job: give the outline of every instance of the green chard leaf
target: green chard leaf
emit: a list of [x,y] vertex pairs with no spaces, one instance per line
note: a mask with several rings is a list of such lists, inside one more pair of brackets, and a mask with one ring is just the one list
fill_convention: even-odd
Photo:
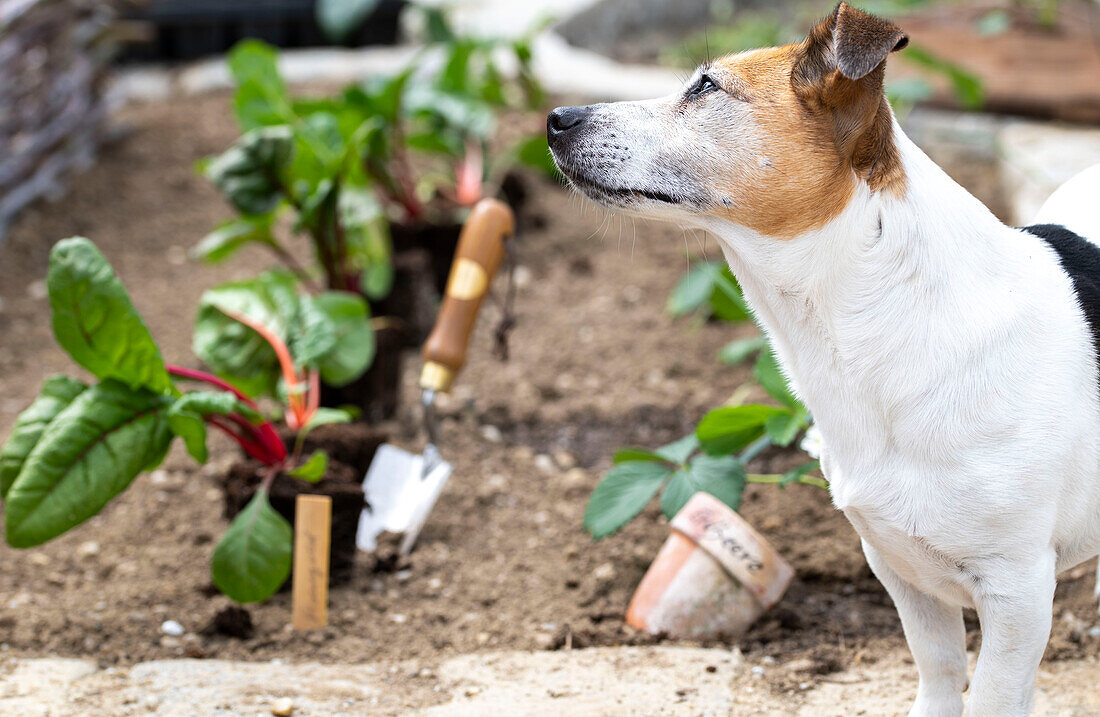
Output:
[[174,390],[158,347],[111,266],[93,243],[84,238],[75,237],[58,242],[51,252],[47,282],[53,315],[53,331],[58,342],[77,363],[101,379],[115,378],[134,388],[143,387],[162,394]]
[[266,326],[281,337],[287,337],[293,329],[299,307],[294,277],[276,272],[266,272],[255,278],[220,285],[203,293],[193,333],[193,349],[196,355],[217,373],[249,395],[273,395],[280,374],[277,356],[265,339],[250,328],[229,316],[227,312],[243,315]]
[[354,418],[353,414],[348,410],[337,408],[330,408],[321,406],[317,409],[309,421],[299,432],[299,437],[308,432],[323,425],[346,423],[351,422]]
[[237,85],[237,89],[234,99],[234,106],[239,122],[245,130],[251,130],[259,127],[284,124],[294,119],[287,91],[277,68],[278,53],[275,48],[259,40],[247,39],[236,44],[228,55],[228,67]]
[[63,375],[55,375],[46,379],[36,400],[18,416],[6,443],[0,451],[0,498],[6,498],[8,491],[22,468],[25,461],[39,440],[43,432],[56,416],[87,388],[86,384]]
[[248,244],[261,244],[274,247],[275,241],[271,231],[272,215],[266,214],[257,216],[250,216],[225,222],[219,225],[193,248],[191,253],[193,257],[209,263],[218,263],[228,258]]
[[262,602],[275,594],[290,574],[292,555],[293,535],[290,523],[271,507],[266,490],[261,489],[235,518],[214,551],[211,563],[213,582],[219,590],[238,603]]
[[637,515],[653,497],[672,470],[667,464],[649,461],[628,461],[616,465],[610,469],[594,490],[589,500],[584,517],[584,527],[598,540],[615,532]]
[[206,428],[205,417],[211,415],[226,415],[239,410],[240,402],[235,395],[229,392],[198,391],[185,394],[174,402],[169,409],[167,414],[169,427],[173,433],[183,439],[188,452],[198,463],[205,463],[208,457],[206,442]]
[[282,172],[290,163],[294,155],[294,135],[288,126],[273,126],[255,129],[248,132],[226,151],[208,162],[204,169],[207,178],[215,184],[237,210],[247,215],[264,215],[274,210],[283,196]]
[[323,315],[332,329],[332,342],[312,359],[320,370],[322,379],[329,385],[338,386],[346,385],[360,377],[373,361],[376,349],[374,333],[370,323],[369,309],[361,296],[347,292],[330,291],[303,299],[303,313],[309,315],[316,314]]
[[308,460],[291,470],[287,475],[312,483],[317,483],[323,478],[328,465],[328,456],[324,451],[318,450],[313,453]]
[[14,547],[23,548],[40,544],[60,535],[98,513],[112,498],[127,487],[138,473],[154,468],[163,459],[172,438],[166,417],[171,398],[141,389],[133,389],[120,382],[109,379],[80,393],[46,427],[8,491],[5,500],[5,525],[7,542]]

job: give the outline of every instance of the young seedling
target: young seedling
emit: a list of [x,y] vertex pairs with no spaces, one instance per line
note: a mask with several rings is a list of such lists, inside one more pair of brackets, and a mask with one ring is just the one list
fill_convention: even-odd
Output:
[[[827,481],[810,473],[819,467],[817,460],[808,461],[782,475],[749,474],[747,466],[760,452],[772,445],[788,447],[811,426],[808,410],[793,394],[765,337],[754,337],[733,342],[722,349],[719,356],[725,363],[739,363],[757,354],[754,374],[757,382],[779,405],[727,405],[708,412],[690,435],[655,450],[628,448],[616,452],[612,467],[593,491],[584,516],[584,526],[597,540],[615,532],[639,514],[659,491],[662,511],[670,521],[696,492],[708,492],[736,511],[748,483],[776,484],[782,488],[795,482],[828,489]],[[697,262],[684,276],[669,296],[668,309],[673,316],[684,316],[692,313],[729,322],[748,322],[750,315],[740,289],[728,268],[711,262]],[[739,388],[735,396],[747,392]]]
[[[37,399],[19,417],[0,453],[0,495],[4,505],[6,542],[13,547],[26,548],[45,543],[95,516],[139,474],[159,466],[177,435],[200,464],[207,459],[207,425],[219,429],[265,466],[264,482],[244,511],[235,519],[215,549],[211,566],[215,585],[229,597],[241,603],[266,600],[282,585],[291,570],[291,526],[271,508],[267,495],[271,481],[282,471],[311,482],[322,478],[325,457],[316,455],[301,465],[247,395],[214,375],[164,363],[161,352],[109,263],[89,240],[77,237],[61,241],[52,249],[47,280],[55,338],[72,359],[99,380],[91,385],[64,375],[47,378]],[[181,392],[173,379],[203,382],[218,390]]]

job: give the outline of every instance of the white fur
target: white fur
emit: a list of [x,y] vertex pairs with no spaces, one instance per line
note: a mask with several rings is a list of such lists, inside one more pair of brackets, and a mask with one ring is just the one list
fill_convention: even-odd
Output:
[[1051,195],[1040,209],[1032,223],[1061,224],[1081,236],[1100,244],[1100,209],[1096,206],[1100,199],[1100,163],[1080,172],[1061,186]]
[[1052,251],[1035,236],[1005,226],[933,163],[894,126],[909,186],[902,200],[863,189],[839,217],[821,229],[789,241],[778,241],[714,219],[702,223],[719,237],[728,260],[795,387],[812,412],[824,439],[823,465],[836,503],[860,533],[869,564],[894,598],[922,679],[912,715],[958,715],[966,673],[961,607],[977,608],[984,637],[968,703],[971,716],[1028,714],[1034,679],[1049,634],[1055,573],[1100,553],[1100,402],[1091,335],[1069,280]]
[[[843,213],[822,227],[786,241],[765,236],[697,208],[638,198],[622,200],[628,210],[702,226],[718,237],[728,261],[797,392],[811,410],[824,440],[822,463],[835,502],[860,534],[869,563],[895,601],[921,677],[912,716],[960,715],[967,678],[962,607],[976,608],[984,636],[970,690],[969,713],[974,717],[1025,715],[1030,709],[1035,675],[1049,635],[1056,573],[1100,553],[1100,405],[1096,359],[1087,321],[1055,253],[1036,236],[1004,225],[915,146],[895,123],[894,130],[906,178],[904,196],[872,192],[862,181]],[[647,157],[670,143],[660,135],[688,132],[679,116],[665,120],[654,103],[618,103],[599,107],[588,133],[555,150],[555,158],[569,176],[584,172],[586,158],[614,130],[623,145],[611,165],[593,166],[587,181],[664,188],[667,170],[646,175]],[[1061,206],[1073,209],[1071,228],[1098,226],[1095,188],[1091,199],[1054,197],[1046,221],[1060,222]],[[694,169],[701,160],[679,158],[666,150],[661,162],[695,181],[708,173]],[[767,148],[749,147],[743,156],[767,167]]]

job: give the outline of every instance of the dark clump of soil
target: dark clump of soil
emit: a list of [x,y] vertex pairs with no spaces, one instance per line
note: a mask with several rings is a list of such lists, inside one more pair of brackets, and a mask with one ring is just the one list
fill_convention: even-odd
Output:
[[247,609],[239,606],[232,605],[218,611],[204,632],[208,634],[215,634],[240,639],[247,639],[253,636],[255,629],[251,616]]

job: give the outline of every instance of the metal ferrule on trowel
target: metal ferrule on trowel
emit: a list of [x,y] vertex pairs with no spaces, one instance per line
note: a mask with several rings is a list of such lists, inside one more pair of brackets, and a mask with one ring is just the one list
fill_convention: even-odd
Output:
[[376,452],[363,483],[368,508],[363,511],[358,525],[357,546],[371,553],[377,548],[379,535],[388,532],[402,535],[398,552],[405,556],[411,551],[428,516],[452,472],[452,466],[444,460],[438,448],[438,429],[434,404],[437,393],[449,391],[459,371],[465,363],[468,343],[481,305],[493,277],[505,254],[505,240],[514,233],[514,215],[507,205],[493,199],[483,199],[472,209],[462,229],[437,320],[423,348],[424,363],[419,381],[422,392],[422,414],[427,443],[421,454],[414,454],[390,444],[383,444]]

